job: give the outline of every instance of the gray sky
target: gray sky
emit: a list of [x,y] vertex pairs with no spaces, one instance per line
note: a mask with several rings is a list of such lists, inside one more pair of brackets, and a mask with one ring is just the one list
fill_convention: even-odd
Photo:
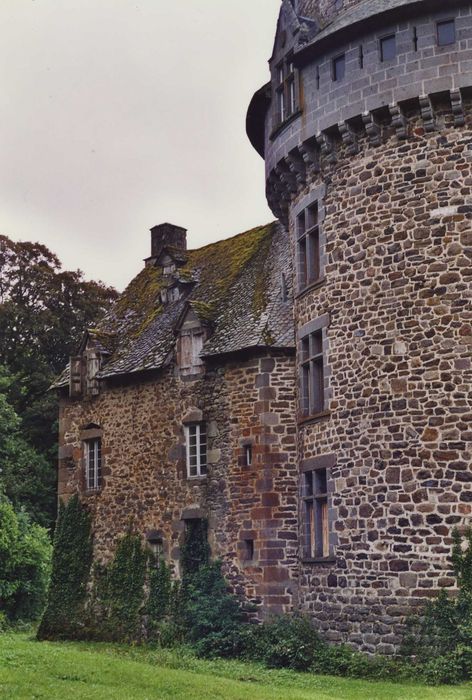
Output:
[[57,253],[66,268],[82,268],[88,278],[101,279],[121,289],[142,266],[142,259],[150,253],[149,227],[167,220],[189,228],[188,246],[197,247],[274,219],[265,202],[263,160],[253,151],[245,134],[245,114],[252,93],[268,79],[267,60],[270,56],[280,0],[1,0],[0,90],[0,232],[16,240],[40,240]]

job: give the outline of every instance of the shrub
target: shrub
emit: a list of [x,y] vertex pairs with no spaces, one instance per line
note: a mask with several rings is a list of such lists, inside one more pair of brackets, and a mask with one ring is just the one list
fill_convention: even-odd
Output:
[[87,593],[87,583],[90,572],[92,557],[92,546],[90,528],[90,517],[79,501],[78,496],[73,496],[66,505],[61,503],[54,539],[51,579],[46,606],[38,631],[38,640],[79,638],[84,636],[84,612]]
[[281,616],[254,629],[254,640],[252,648],[249,652],[268,666],[272,668],[289,668],[300,671],[307,671],[313,667],[319,651],[326,646],[321,641],[311,621],[304,616]]
[[23,512],[15,513],[13,505],[1,496],[0,505],[0,614],[5,624],[36,620],[40,615],[44,607],[50,571],[51,546],[47,530],[31,522],[28,515]]

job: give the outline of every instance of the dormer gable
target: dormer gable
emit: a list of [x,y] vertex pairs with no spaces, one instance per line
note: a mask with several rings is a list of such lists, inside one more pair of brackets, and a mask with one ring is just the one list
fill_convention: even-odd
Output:
[[200,317],[192,304],[187,304],[178,321],[175,331],[177,337],[176,350],[176,364],[180,371],[181,376],[192,376],[200,374],[204,372],[204,361],[202,357],[203,347],[210,334],[210,323]]
[[296,37],[300,29],[300,21],[295,11],[292,0],[283,0],[279,15],[272,55],[269,61],[269,65],[276,63],[282,59],[284,55],[294,47],[296,41]]
[[[71,356],[69,361],[70,367],[69,395],[72,397],[78,397],[83,395],[92,396],[98,395],[100,390],[98,374],[107,356],[111,355],[111,350],[105,346],[105,338],[93,329],[88,329],[84,334],[77,356]],[[111,341],[110,336],[106,340]]]

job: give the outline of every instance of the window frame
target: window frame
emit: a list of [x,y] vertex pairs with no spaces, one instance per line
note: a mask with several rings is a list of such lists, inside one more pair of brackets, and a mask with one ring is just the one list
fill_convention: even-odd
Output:
[[[102,462],[102,442],[101,437],[92,437],[83,440],[85,474],[85,482],[86,490],[90,492],[100,491],[103,485]],[[93,465],[91,466],[90,457],[91,459],[91,448],[93,448]]]
[[320,213],[320,207],[317,199],[308,204],[295,217],[297,232],[297,273],[298,291],[300,292],[319,282],[323,278],[322,275]]
[[[438,47],[443,47],[450,46],[454,45],[457,41],[457,30],[455,18],[445,19],[436,21],[436,42]],[[454,32],[454,37],[453,41],[451,41],[444,43],[440,43],[440,26],[448,25],[452,24]]]
[[329,495],[329,471],[327,467],[320,466],[302,472],[303,483],[302,487],[303,527],[303,559],[309,561],[325,561],[332,557],[332,550],[330,540]]
[[[346,53],[344,52],[337,55],[332,59],[332,64],[331,68],[332,74],[332,82],[341,82],[345,79],[346,75]],[[341,77],[338,73],[338,65],[340,65],[340,61],[342,61],[343,69]]]
[[[208,473],[208,438],[205,422],[195,422],[184,425],[186,460],[187,479],[192,479],[205,478]],[[195,432],[195,454],[191,455],[191,439],[193,429]],[[204,435],[204,440],[201,439]],[[202,460],[202,455],[205,458]]]
[[301,327],[297,333],[298,345],[298,385],[299,389],[298,406],[298,423],[304,423],[329,415],[328,407],[329,393],[328,379],[329,375],[329,370],[327,354],[328,348],[328,337],[327,332],[330,322],[330,314],[325,314]]
[[[392,61],[397,57],[397,41],[396,32],[385,35],[379,38],[379,47],[380,61],[383,63],[387,62]],[[394,43],[394,52],[393,56],[389,57],[390,58],[385,57],[385,51],[384,47],[386,41],[393,39]]]
[[276,64],[275,69],[275,97],[276,111],[275,128],[277,129],[300,111],[299,78],[299,73],[294,64],[294,60],[293,51],[290,51],[283,59]]

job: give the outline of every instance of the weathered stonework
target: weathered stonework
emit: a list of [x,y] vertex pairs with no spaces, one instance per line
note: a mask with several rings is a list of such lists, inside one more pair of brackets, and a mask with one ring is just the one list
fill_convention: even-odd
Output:
[[[209,306],[191,300],[202,294],[196,281],[192,295],[166,303],[153,331],[154,344],[159,343],[162,329],[170,338],[172,351],[161,368],[139,372],[119,372],[120,346],[128,347],[129,363],[136,355],[143,324],[131,322],[136,282],[129,287],[102,328],[88,335],[68,382],[59,378],[60,403],[59,498],[66,499],[77,491],[92,514],[95,560],[109,561],[119,537],[130,528],[145,538],[150,532],[161,541],[165,557],[179,577],[180,547],[187,519],[202,518],[207,520],[212,557],[223,560],[224,571],[234,591],[257,608],[259,617],[290,610],[298,574],[296,429],[293,418],[295,410],[295,367],[291,302],[281,298],[281,269],[265,275],[263,288],[256,285],[248,307],[263,315],[267,335],[285,328],[285,316],[292,331],[284,347],[274,347],[276,337],[256,342],[255,347],[192,359],[191,346],[182,346],[181,334],[196,331],[208,353],[219,332],[228,334],[238,328],[238,313],[248,334],[252,323],[243,301],[244,292],[240,289],[246,270],[252,281],[256,270],[251,259],[243,267],[228,294],[234,295],[230,318],[221,313],[210,321],[196,314],[209,314]],[[187,470],[185,424],[205,423],[207,475],[191,478]],[[101,488],[87,490],[86,440],[101,438]],[[205,265],[213,266],[214,245],[201,252],[195,266],[201,285],[205,282]],[[161,294],[152,276],[142,290],[143,306],[153,305],[148,296],[153,293],[157,310]],[[104,330],[124,319],[117,342],[111,343]],[[169,275],[175,275],[169,255],[162,264],[157,254],[146,265],[165,265]],[[99,348],[109,341],[108,352],[98,364]],[[90,388],[90,356],[94,361],[95,380]],[[219,270],[212,270],[220,296]],[[267,239],[272,246],[279,245],[275,234]],[[225,244],[233,248],[241,244],[238,238]],[[183,244],[173,259],[185,257]],[[284,286],[284,294],[291,292],[289,281]],[[261,263],[267,266],[263,244]],[[250,446],[250,464],[245,455]],[[280,252],[287,261],[287,251]]]
[[[298,3],[300,13],[314,20],[327,13],[335,21],[301,42],[296,32],[282,44],[283,23],[279,23],[272,67],[287,50],[292,50],[300,81],[300,111],[273,132],[273,106],[267,89],[252,102],[248,120],[250,140],[265,155],[268,203],[286,225],[294,260],[300,268],[296,226],[298,214],[316,198],[318,203],[321,279],[295,296],[295,319],[297,331],[326,314],[325,398],[327,411],[298,423],[298,458],[301,468],[326,455],[336,459],[329,471],[328,506],[332,557],[323,562],[300,560],[299,608],[309,611],[328,640],[349,642],[365,650],[392,653],[398,646],[406,614],[443,588],[453,589],[450,560],[452,528],[469,525],[472,511],[472,363],[472,63],[472,3],[461,2],[448,9],[447,17],[455,17],[457,42],[450,46],[436,46],[435,22],[446,18],[435,3],[392,2],[386,3]],[[380,63],[378,40],[392,31],[397,37],[397,57],[391,62]],[[331,60],[343,51],[346,57],[346,76],[341,82],[332,81]],[[371,13],[368,21],[353,28],[345,25],[352,12]],[[300,542],[303,538],[304,504],[299,500]],[[329,45],[322,37],[331,31]],[[299,164],[296,179],[292,164]],[[303,473],[299,493],[303,496]]]

